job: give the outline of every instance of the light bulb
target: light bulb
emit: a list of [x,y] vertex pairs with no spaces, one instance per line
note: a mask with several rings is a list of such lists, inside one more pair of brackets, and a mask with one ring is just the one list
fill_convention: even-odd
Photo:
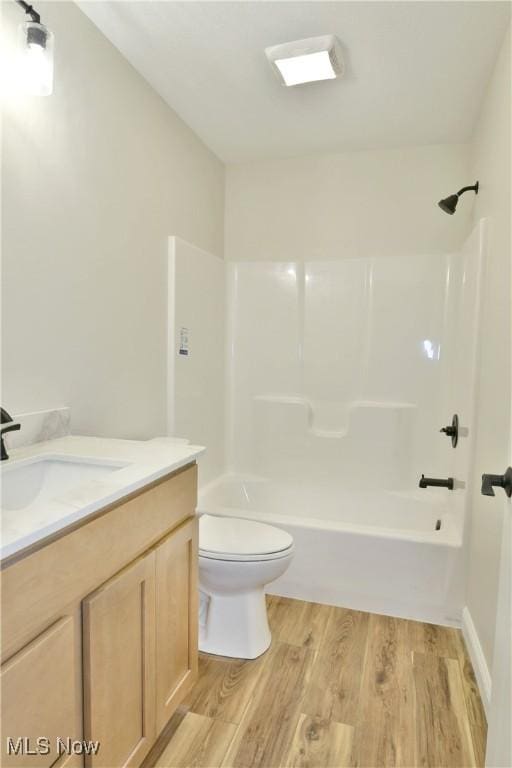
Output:
[[30,94],[42,96],[50,95],[53,90],[53,35],[44,25],[31,21],[20,25],[20,40],[19,57],[20,77],[23,88]]

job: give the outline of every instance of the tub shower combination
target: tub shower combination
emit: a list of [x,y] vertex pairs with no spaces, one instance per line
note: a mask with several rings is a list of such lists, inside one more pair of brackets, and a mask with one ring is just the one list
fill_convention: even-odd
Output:
[[[235,262],[228,265],[228,464],[230,472],[201,488],[198,512],[272,523],[293,535],[296,555],[287,571],[268,588],[276,594],[457,626],[461,619],[467,477],[470,471],[474,392],[473,384],[477,355],[479,284],[485,245],[485,225],[482,220],[458,254],[404,258],[345,259],[307,263]],[[453,413],[459,413],[461,438],[456,449],[442,428],[450,424]],[[454,488],[420,488],[420,477],[454,478]]]
[[461,538],[447,505],[433,497],[426,500],[417,494],[386,492],[349,493],[340,488],[287,484],[233,475],[218,480],[203,489],[199,501],[199,512],[257,520],[276,525],[293,535],[295,546],[295,556],[284,576],[270,585],[267,591],[291,597],[412,618],[431,620],[437,615],[446,623],[458,623],[456,575],[461,566]]

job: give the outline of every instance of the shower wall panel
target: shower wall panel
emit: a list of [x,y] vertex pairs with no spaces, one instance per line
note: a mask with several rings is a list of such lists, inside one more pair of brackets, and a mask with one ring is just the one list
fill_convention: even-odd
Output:
[[406,259],[402,257],[302,262],[233,262],[228,265],[229,351],[230,469],[236,472],[347,485],[399,490],[416,488],[419,474],[443,471],[438,456],[439,429],[446,420],[444,405],[446,399],[444,346],[447,341],[448,316],[451,257],[431,255]]

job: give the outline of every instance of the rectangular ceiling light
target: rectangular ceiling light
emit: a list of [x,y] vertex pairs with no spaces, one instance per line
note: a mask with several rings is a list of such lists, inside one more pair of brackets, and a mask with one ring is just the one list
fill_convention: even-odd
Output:
[[311,82],[339,78],[343,72],[343,64],[341,47],[337,38],[333,35],[326,35],[314,38],[310,38],[274,46],[265,49],[266,56],[283,85],[290,86]]

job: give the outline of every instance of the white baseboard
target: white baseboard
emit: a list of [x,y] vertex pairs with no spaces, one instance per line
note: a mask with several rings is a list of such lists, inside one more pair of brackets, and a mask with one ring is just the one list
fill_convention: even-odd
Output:
[[478,635],[469,610],[467,606],[464,606],[462,614],[462,631],[467,648],[473,667],[482,701],[487,717],[489,716],[491,698],[492,680],[484,653],[480,643]]

